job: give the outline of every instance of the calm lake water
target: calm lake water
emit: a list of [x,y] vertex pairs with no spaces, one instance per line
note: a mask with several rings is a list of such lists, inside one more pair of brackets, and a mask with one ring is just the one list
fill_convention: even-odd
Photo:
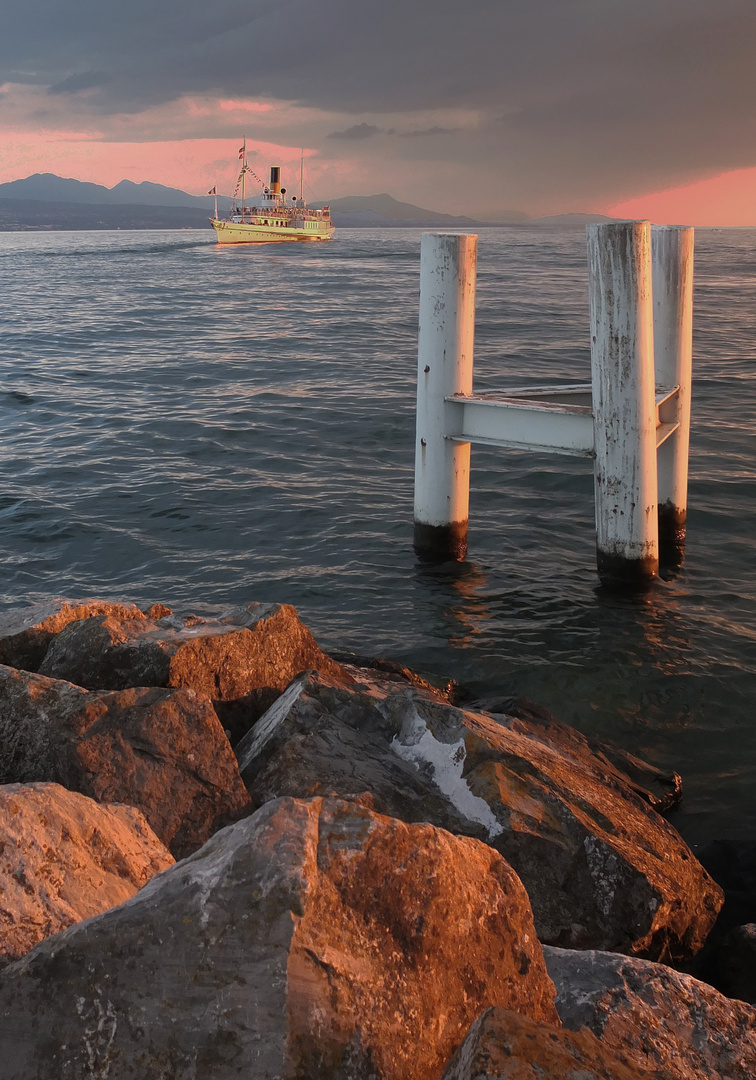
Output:
[[[517,693],[536,700],[565,721],[684,774],[684,805],[672,820],[694,845],[716,836],[756,840],[756,496],[753,435],[756,398],[756,230],[697,231],[696,243],[695,371],[687,559],[683,570],[639,599],[604,594],[595,577],[591,465],[588,461],[474,448],[468,562],[434,568],[417,563],[411,546],[414,411],[420,232],[416,230],[341,230],[331,245],[220,249],[208,231],[0,234],[0,608],[59,595],[120,597],[203,612],[260,599],[293,603],[325,648],[388,657],[430,673],[457,678],[477,692]],[[589,381],[587,277],[582,229],[480,229],[475,383],[482,389],[558,380]]]

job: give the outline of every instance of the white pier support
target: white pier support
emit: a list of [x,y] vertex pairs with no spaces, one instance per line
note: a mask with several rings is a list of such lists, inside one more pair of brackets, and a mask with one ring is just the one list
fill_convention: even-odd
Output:
[[690,409],[693,229],[650,226],[648,222],[620,222],[588,227],[588,244],[592,382],[588,385],[550,386],[474,395],[472,389],[476,236],[452,234],[422,235],[415,492],[415,547],[421,558],[463,559],[467,551],[470,443],[589,457],[594,463],[598,576],[608,585],[639,586],[655,578],[660,562],[679,566],[684,546]]
[[451,440],[457,429],[452,407],[446,402],[454,395],[472,395],[477,235],[428,234],[421,237],[421,277],[419,331],[415,473],[414,544],[419,555],[431,558],[464,559],[467,549],[470,455],[470,443]]
[[657,459],[659,520],[659,550],[661,564],[677,567],[683,562],[686,530],[687,494],[692,369],[692,318],[694,231],[691,227],[653,226],[652,231],[654,348],[656,382],[669,386],[677,386],[677,394],[671,398],[663,419],[676,427],[659,447]]
[[659,572],[655,395],[651,237],[649,222],[589,225],[587,231],[594,436],[594,484],[598,573],[602,580],[641,581],[654,577]]

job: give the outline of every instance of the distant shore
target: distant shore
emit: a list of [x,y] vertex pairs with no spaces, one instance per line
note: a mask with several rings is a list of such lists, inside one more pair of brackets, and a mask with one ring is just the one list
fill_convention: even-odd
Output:
[[[210,211],[192,206],[168,206],[133,204],[108,205],[73,202],[49,202],[36,199],[0,198],[0,232],[112,230],[202,229],[209,227]],[[608,219],[597,216],[579,214],[498,222],[475,221],[465,216],[458,219],[444,218],[390,219],[376,212],[367,210],[347,211],[332,210],[332,218],[337,228],[385,228],[462,229],[567,226],[583,227],[589,222]]]

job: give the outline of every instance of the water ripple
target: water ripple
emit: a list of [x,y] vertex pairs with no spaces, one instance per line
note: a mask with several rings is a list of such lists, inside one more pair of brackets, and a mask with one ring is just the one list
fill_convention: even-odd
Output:
[[[603,735],[685,773],[687,795],[677,825],[692,838],[753,832],[756,731],[751,719],[756,685],[754,407],[756,232],[745,230],[698,233],[689,542],[684,571],[640,600],[605,595],[595,578],[591,471],[583,461],[474,449],[469,562],[438,567],[418,565],[411,548],[414,400],[420,233],[392,230],[342,230],[332,245],[221,249],[206,232],[0,234],[3,293],[0,302],[0,548],[4,573],[0,607],[55,594],[106,594],[208,610],[256,598],[294,602],[325,646],[380,654],[465,681],[473,691],[518,693],[538,700],[581,729]],[[580,231],[515,228],[480,231],[475,378],[480,389],[590,379],[584,238]]]

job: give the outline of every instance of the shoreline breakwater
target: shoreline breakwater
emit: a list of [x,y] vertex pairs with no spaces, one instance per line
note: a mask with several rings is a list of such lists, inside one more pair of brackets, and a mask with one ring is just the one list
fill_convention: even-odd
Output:
[[[55,601],[0,614],[0,799],[4,808],[0,868],[4,898],[0,937],[0,1046],[8,1080],[168,1077],[334,1080],[470,1080],[478,1076],[525,1078],[534,1063],[554,1077],[579,1069],[587,1077],[746,1080],[756,1073],[756,1011],[753,1007],[752,923],[747,918],[727,939],[715,937],[724,892],[664,816],[680,796],[680,778],[562,724],[531,703],[496,697],[465,701],[396,665],[325,653],[290,605],[253,603],[209,617],[120,601]],[[716,971],[718,989],[694,976]]]

